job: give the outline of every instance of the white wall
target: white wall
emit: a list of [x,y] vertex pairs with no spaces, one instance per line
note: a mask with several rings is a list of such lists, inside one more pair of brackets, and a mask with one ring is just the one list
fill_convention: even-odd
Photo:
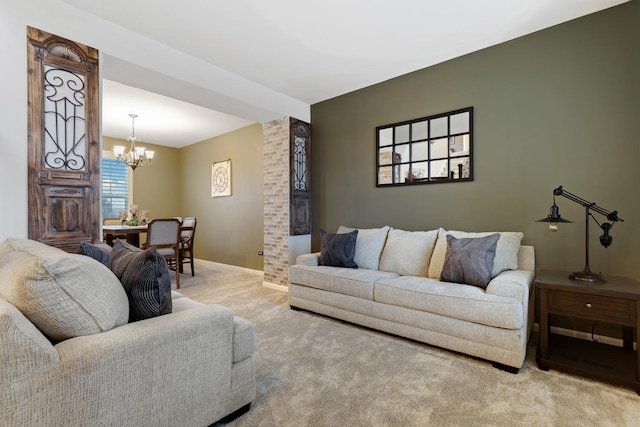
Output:
[[0,40],[3,40],[3,64],[0,68],[0,79],[3,83],[2,109],[0,113],[0,202],[0,242],[9,236],[27,237],[27,139],[26,135],[27,119],[27,106],[26,41],[26,29],[25,20],[19,17],[25,14],[15,10],[3,0],[0,16]]
[[0,115],[0,196],[0,242],[8,237],[27,237],[27,215],[38,215],[27,211],[27,83],[26,28],[30,26],[91,46],[99,50],[102,56],[101,71],[102,77],[200,105],[257,122],[261,122],[284,116],[292,116],[310,122],[310,109],[308,105],[278,93],[130,31],[88,14],[57,0],[0,0],[0,39],[3,45],[0,78],[3,83],[2,108]]
[[[9,237],[27,237],[27,216],[38,215],[38,212],[27,212],[27,43],[26,30],[28,25],[91,45],[83,35],[90,32],[89,19],[77,10],[57,1],[32,0],[28,2],[17,0],[0,0],[0,38],[3,42],[3,64],[0,68],[0,78],[3,84],[2,111],[0,115],[0,173],[2,209],[0,209],[0,242]],[[83,22],[84,26],[75,26],[68,23]]]

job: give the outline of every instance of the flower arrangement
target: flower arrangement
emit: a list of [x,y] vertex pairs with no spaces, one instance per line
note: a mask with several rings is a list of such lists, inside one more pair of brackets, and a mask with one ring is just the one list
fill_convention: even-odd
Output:
[[120,212],[120,217],[123,225],[131,226],[146,225],[148,220],[148,210],[139,210],[138,205],[130,205],[129,210]]

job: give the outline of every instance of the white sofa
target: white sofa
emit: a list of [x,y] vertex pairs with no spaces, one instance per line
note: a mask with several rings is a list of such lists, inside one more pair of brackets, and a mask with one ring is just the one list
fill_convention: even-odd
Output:
[[128,322],[129,304],[123,286],[109,268],[87,256],[67,253],[27,239],[9,239],[0,245],[0,426],[207,426],[229,415],[248,409],[256,394],[254,351],[255,347],[255,331],[252,323],[236,316],[227,308],[217,305],[203,305],[170,290],[172,313],[133,322]]
[[[443,268],[453,255],[447,243],[447,235],[460,239],[485,237],[492,234],[439,230],[412,232],[383,227],[378,229],[358,229],[354,260],[359,268],[347,268],[321,265],[321,253],[308,254],[297,257],[297,264],[289,267],[289,304],[294,309],[303,309],[494,362],[494,366],[516,373],[523,363],[533,322],[534,247],[521,245],[522,233],[500,233],[493,257],[492,277],[485,289],[477,286],[440,281]],[[354,229],[341,226],[337,233],[346,233]]]

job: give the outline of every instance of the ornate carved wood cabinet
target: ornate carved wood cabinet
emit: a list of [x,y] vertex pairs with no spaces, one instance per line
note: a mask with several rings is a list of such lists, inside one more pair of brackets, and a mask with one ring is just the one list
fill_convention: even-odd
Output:
[[74,253],[81,241],[92,241],[99,238],[100,197],[100,170],[98,64],[98,50],[33,28],[28,27],[28,145],[28,237]]

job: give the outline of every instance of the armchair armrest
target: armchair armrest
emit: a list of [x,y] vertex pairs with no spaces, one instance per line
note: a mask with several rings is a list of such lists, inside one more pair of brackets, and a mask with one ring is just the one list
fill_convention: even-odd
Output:
[[60,357],[60,362],[49,370],[25,378],[8,389],[0,391],[0,400],[5,401],[1,406],[8,421],[27,420],[32,424],[67,425],[77,424],[94,425],[181,425],[185,414],[189,414],[191,424],[204,425],[227,415],[228,401],[231,388],[232,343],[234,327],[232,311],[216,304],[195,308],[127,324],[99,334],[68,339],[54,346]]
[[320,252],[316,252],[316,253],[305,254],[301,255],[296,258],[296,265],[314,266],[318,266],[320,263]]
[[[207,305],[200,307],[130,323],[100,334],[79,337],[63,341],[55,346],[64,365],[75,364],[86,365],[88,360],[99,359],[102,365],[118,357],[134,354],[145,355],[145,357],[134,361],[142,366],[155,366],[159,363],[170,366],[174,363],[185,363],[184,359],[177,359],[170,363],[168,359],[179,358],[188,354],[187,360],[199,357],[212,360],[219,356],[230,360],[233,329],[233,313],[227,308],[217,305]],[[117,369],[129,369],[133,365],[113,367]],[[95,367],[102,370],[102,366]]]

